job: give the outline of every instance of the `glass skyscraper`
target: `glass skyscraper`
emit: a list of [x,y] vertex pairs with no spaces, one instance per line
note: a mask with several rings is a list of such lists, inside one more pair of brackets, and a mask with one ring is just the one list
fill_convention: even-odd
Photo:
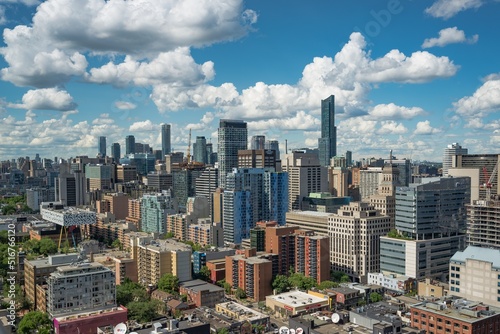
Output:
[[99,137],[98,148],[98,152],[102,157],[106,157],[106,138],[105,136],[101,136]]
[[247,123],[240,120],[233,120],[221,119],[220,122],[218,132],[218,149],[219,175],[219,186],[224,188],[226,184],[226,175],[234,170],[232,169],[238,167],[238,150],[246,150],[248,145]]
[[163,154],[162,160],[164,160],[166,155],[171,153],[171,125],[169,124],[162,124],[161,126],[161,130],[162,150],[162,156]]
[[193,157],[194,161],[206,164],[207,162],[208,164],[207,153],[207,145],[206,138],[203,136],[196,136],[196,141],[193,145]]
[[120,163],[119,162],[121,155],[121,148],[119,143],[113,143],[111,149],[112,158],[113,158],[116,163]]
[[319,157],[321,166],[328,166],[332,157],[336,156],[336,136],[335,115],[335,111],[334,96],[332,95],[326,99],[321,101],[321,136],[318,140]]
[[132,135],[128,135],[125,140],[126,148],[126,155],[132,154],[135,153],[135,137]]

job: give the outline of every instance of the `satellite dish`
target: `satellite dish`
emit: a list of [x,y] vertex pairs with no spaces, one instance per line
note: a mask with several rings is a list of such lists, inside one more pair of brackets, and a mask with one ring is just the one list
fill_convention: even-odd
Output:
[[304,330],[303,329],[299,327],[298,329],[297,327],[296,334],[303,334],[304,332]]
[[280,327],[279,332],[279,334],[290,334],[289,328],[285,326],[281,326],[283,327]]
[[333,313],[331,317],[332,322],[334,323],[338,323],[340,321],[340,317],[338,313]]
[[296,334],[296,330],[294,329],[289,329],[289,334]]
[[125,323],[120,323],[114,327],[114,334],[125,334],[127,330],[127,327]]

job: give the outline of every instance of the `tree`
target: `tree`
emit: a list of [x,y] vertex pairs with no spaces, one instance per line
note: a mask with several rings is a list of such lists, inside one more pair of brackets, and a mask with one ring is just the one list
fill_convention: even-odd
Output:
[[119,250],[123,250],[123,246],[120,240],[119,239],[115,239],[111,244],[112,247],[114,248],[118,248]]
[[9,215],[17,213],[15,212],[17,211],[15,206],[13,205],[7,205],[3,207],[2,208],[2,214],[5,215]]
[[45,256],[48,256],[49,254],[53,254],[57,253],[58,249],[57,245],[52,239],[48,238],[42,238],[39,243],[39,252]]
[[229,329],[225,327],[223,328],[221,328],[217,330],[217,334],[229,334]]
[[289,281],[291,286],[295,287],[301,290],[308,290],[314,287],[316,287],[317,284],[315,279],[311,277],[306,277],[304,274],[300,273],[295,273],[289,277]]
[[197,275],[198,278],[205,281],[210,282],[211,272],[208,268],[207,266],[202,266],[200,269],[199,273]]
[[128,304],[135,301],[138,302],[143,302],[148,300],[149,296],[146,290],[143,286],[138,283],[133,282],[129,279],[126,279],[124,283],[116,287],[116,291],[117,303],[120,305],[128,306]]
[[167,232],[165,235],[165,239],[168,239],[176,237],[174,236],[176,235],[172,232]]
[[370,292],[370,299],[371,303],[375,303],[383,300],[382,294],[381,296],[380,294],[376,292],[372,292],[371,294]]
[[225,293],[227,294],[231,294],[231,292],[232,288],[230,284],[226,282],[223,283],[223,288],[225,289]]
[[33,311],[26,314],[22,319],[19,324],[18,333],[23,334],[28,334],[32,333],[36,330],[40,334],[50,334],[52,331],[52,323],[47,313],[42,312],[38,311]]
[[152,301],[130,302],[127,306],[129,318],[135,320],[139,322],[149,322],[157,317],[157,313],[158,305],[159,301],[155,300],[150,300]]
[[334,288],[339,286],[339,283],[327,280],[328,281],[323,281],[318,285],[318,289],[322,290],[327,289]]
[[246,292],[242,288],[238,287],[235,293],[235,297],[239,299],[243,299],[247,298]]
[[179,281],[178,277],[174,276],[173,274],[167,273],[160,278],[158,282],[158,288],[163,291],[171,293],[173,292],[177,292],[179,287]]
[[254,331],[254,332],[259,334],[261,333],[265,333],[265,325],[261,324],[253,324],[252,327]]
[[288,291],[289,291],[290,287],[291,287],[289,279],[284,275],[277,275],[273,281],[272,284],[272,288],[275,289],[278,294]]

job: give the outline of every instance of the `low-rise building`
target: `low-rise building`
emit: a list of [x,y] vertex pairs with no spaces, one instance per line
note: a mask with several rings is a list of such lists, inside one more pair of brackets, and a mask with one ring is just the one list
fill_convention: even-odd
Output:
[[449,284],[428,278],[418,282],[418,295],[425,297],[435,297],[440,298],[448,295],[449,289]]
[[106,309],[96,310],[89,312],[72,314],[70,315],[53,318],[55,334],[93,334],[97,333],[97,328],[110,325],[115,326],[121,323],[126,323],[128,319],[128,312],[126,308],[122,306]]
[[385,275],[382,273],[368,273],[368,284],[375,284],[383,287],[388,290],[403,293],[407,293],[416,288],[415,283],[415,279],[403,275],[389,274]]
[[220,313],[226,316],[244,323],[244,322],[248,322],[252,325],[263,325],[266,330],[270,328],[270,316],[256,311],[252,309],[238,303],[232,302],[226,302],[224,303],[216,304],[215,308],[216,312]]
[[207,261],[206,264],[207,267],[210,271],[210,279],[212,283],[215,283],[225,278],[226,269],[225,264],[225,259],[219,259],[215,260]]
[[179,291],[181,295],[183,294],[187,295],[192,302],[194,302],[197,307],[206,306],[212,308],[218,303],[222,302],[225,296],[224,289],[216,285],[208,283],[204,281],[200,280],[193,280],[180,283],[179,287]]
[[329,309],[329,300],[326,298],[296,290],[276,295],[271,295],[266,297],[266,306],[272,310],[277,316],[286,317],[307,313]]
[[350,322],[361,326],[373,331],[373,333],[387,333],[398,334],[402,333],[403,322],[397,313],[401,314],[399,307],[390,305],[390,304],[383,302],[376,303],[356,308],[349,312],[349,318]]
[[338,287],[336,288],[328,289],[336,293],[336,298],[337,306],[343,307],[347,307],[356,306],[362,297],[359,290],[343,287]]

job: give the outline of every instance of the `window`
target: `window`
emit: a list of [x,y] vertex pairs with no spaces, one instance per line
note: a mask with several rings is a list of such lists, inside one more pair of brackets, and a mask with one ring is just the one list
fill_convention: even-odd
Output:
[[460,327],[460,324],[458,323],[454,323],[454,327],[457,327],[455,328]]
[[452,286],[451,289],[451,291],[455,291],[455,287]]
[[422,318],[426,318],[426,314],[422,314],[421,316]]
[[461,327],[465,330],[468,330],[468,326],[464,325]]
[[460,288],[457,287],[455,290],[456,292],[460,292]]
[[448,320],[445,321],[446,325],[450,325],[452,323]]
[[456,274],[456,278],[460,278],[460,274]]

